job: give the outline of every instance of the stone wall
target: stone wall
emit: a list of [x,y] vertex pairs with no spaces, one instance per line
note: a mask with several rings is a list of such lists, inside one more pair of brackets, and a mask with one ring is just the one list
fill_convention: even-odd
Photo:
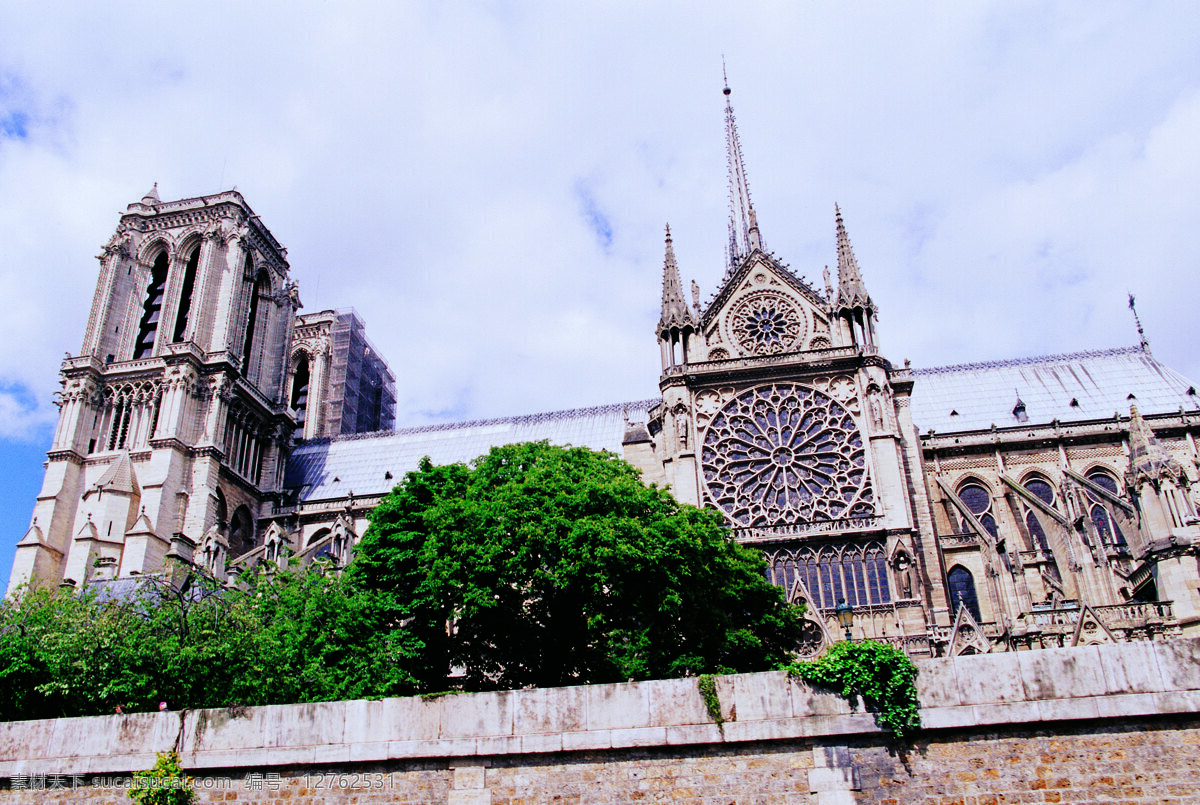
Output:
[[177,749],[197,782],[198,802],[287,803],[484,803],[680,801],[684,802],[941,803],[1127,801],[1200,801],[1193,782],[1200,768],[1200,640],[1136,643],[922,661],[920,683],[925,731],[913,741],[897,746],[876,728],[872,717],[832,694],[814,690],[777,672],[726,676],[717,681],[725,724],[712,722],[693,679],[419,698],[39,721],[0,723],[0,803],[128,803],[121,779],[131,769],[150,767],[159,751]]

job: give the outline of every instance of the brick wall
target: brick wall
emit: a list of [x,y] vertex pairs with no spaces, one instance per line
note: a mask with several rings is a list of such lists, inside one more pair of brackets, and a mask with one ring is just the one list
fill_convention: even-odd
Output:
[[693,680],[453,696],[431,701],[408,699],[259,708],[240,714],[221,710],[0,724],[0,805],[35,803],[128,803],[122,781],[129,769],[149,767],[156,751],[178,748],[197,783],[197,801],[289,805],[399,803],[675,802],[716,803],[843,803],[1200,802],[1200,641],[1131,644],[923,662],[922,701],[927,730],[912,741],[898,746],[840,699],[771,673],[722,677],[717,687],[727,722],[721,730],[709,719]]

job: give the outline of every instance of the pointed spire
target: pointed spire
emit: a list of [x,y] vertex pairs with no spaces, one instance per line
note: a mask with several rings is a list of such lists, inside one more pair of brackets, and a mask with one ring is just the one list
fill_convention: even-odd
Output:
[[839,285],[838,296],[835,305],[842,308],[850,308],[861,307],[875,309],[865,286],[838,206],[835,202],[835,218],[838,264],[838,281]]
[[663,275],[662,312],[659,324],[659,332],[663,331],[673,326],[680,327],[687,325],[694,327],[695,323],[684,296],[683,287],[673,248],[669,225],[666,225],[665,252]]
[[161,203],[157,188],[157,182],[155,182],[152,188],[145,194],[141,200],[141,204],[154,205]]
[[[730,100],[731,91],[726,77],[723,90],[726,100],[725,118],[730,212],[728,270],[732,270],[738,259],[747,255],[755,249],[761,249],[762,245],[755,211],[751,200],[747,177],[733,110]],[[723,61],[723,77],[725,72]]]
[[1135,298],[1132,293],[1128,293],[1128,304],[1134,318],[1137,331],[1139,335],[1141,348],[1145,353],[1150,353],[1150,346],[1147,337],[1146,337],[1135,306]]

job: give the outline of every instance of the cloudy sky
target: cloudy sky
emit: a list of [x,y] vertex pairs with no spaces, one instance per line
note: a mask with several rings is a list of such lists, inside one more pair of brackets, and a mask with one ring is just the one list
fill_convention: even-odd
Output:
[[884,353],[925,366],[1136,344],[1125,293],[1133,292],[1156,355],[1191,378],[1200,378],[1194,311],[1200,290],[1200,5],[1189,3],[541,3],[34,3],[0,0],[0,463],[0,580],[7,578],[12,546],[26,529],[56,411],[51,402],[61,357],[78,351],[99,265],[95,259],[125,207],[157,182],[164,200],[238,188],[288,251],[307,311],[353,305],[397,374],[400,424],[550,410],[653,396],[659,371],[655,338],[665,221],[670,221],[682,273],[710,294],[721,275],[726,209],[720,59],[726,63],[765,245],[814,282],[834,259],[833,204],[840,203],[870,291],[880,305]]

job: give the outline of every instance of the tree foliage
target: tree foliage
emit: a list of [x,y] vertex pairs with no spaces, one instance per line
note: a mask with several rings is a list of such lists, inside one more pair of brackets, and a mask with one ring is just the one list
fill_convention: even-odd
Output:
[[767,581],[762,556],[735,543],[714,512],[680,504],[665,491],[643,485],[636,469],[610,454],[538,442],[497,447],[472,465],[433,466],[426,458],[374,511],[349,573],[359,586],[387,592],[391,620],[407,633],[404,645],[413,661],[412,673],[423,690],[444,689],[452,669],[463,669],[462,687],[473,689],[574,684],[770,668],[782,662],[799,637],[799,610],[785,603],[781,591]]
[[389,640],[376,594],[354,588],[342,577],[311,568],[253,573],[243,588],[219,588],[198,579],[184,591],[148,576],[133,590],[116,597],[96,586],[81,591],[33,589],[0,603],[0,720],[110,714],[119,706],[126,711],[151,710],[164,700],[174,709],[314,701],[398,694],[413,687],[399,666],[374,649]]
[[33,589],[0,602],[0,721],[152,710],[163,700],[173,709],[259,705],[387,696],[444,690],[557,685],[771,668],[782,662],[799,636],[799,614],[767,580],[761,556],[734,543],[716,514],[678,503],[664,491],[643,486],[636,469],[608,454],[536,443],[497,448],[472,464],[434,467],[427,459],[380,504],[348,570],[341,574],[320,567],[280,569],[269,564],[241,575],[238,585],[222,587],[193,569],[188,585],[153,576],[86,586],[83,590]]

